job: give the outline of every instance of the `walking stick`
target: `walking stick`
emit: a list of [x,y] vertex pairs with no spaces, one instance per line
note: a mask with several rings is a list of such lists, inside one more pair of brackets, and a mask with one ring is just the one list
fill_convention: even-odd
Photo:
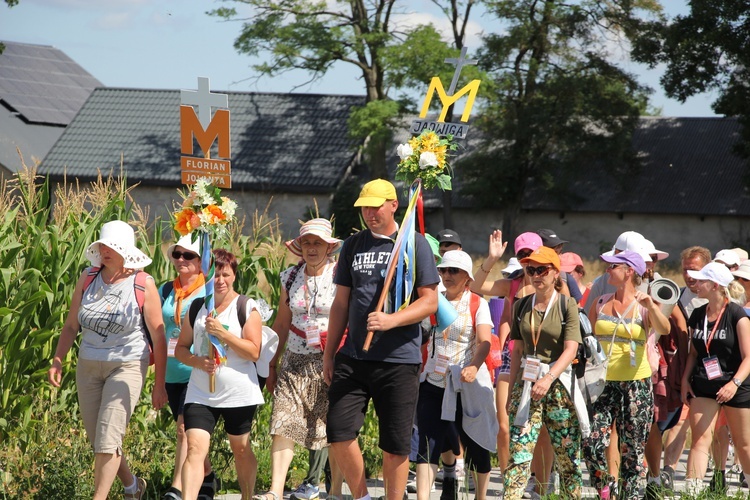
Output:
[[[374,312],[381,312],[384,306],[389,291],[390,285],[393,279],[398,263],[397,255],[400,250],[401,242],[394,246],[393,253],[394,258],[392,261],[393,264],[386,275],[383,288]],[[363,347],[363,351],[368,352],[374,335],[374,331],[368,331],[365,342]]]

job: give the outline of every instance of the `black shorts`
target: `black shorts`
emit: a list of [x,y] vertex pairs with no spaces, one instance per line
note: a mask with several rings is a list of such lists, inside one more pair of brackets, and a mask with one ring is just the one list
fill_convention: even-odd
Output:
[[483,448],[466,434],[462,426],[463,414],[460,396],[457,399],[455,421],[441,420],[443,398],[445,390],[427,382],[422,382],[420,386],[417,416],[419,440],[416,463],[430,463],[438,466],[441,453],[451,449],[458,456],[460,452],[459,440],[466,450],[465,459],[468,468],[479,473],[489,473],[491,469],[491,461],[490,452]]
[[185,405],[183,417],[186,431],[192,429],[202,429],[212,434],[220,416],[223,417],[225,430],[230,435],[240,436],[250,432],[252,425],[252,421],[257,408],[256,405],[240,407],[224,408],[215,408],[196,403],[189,403]]
[[[696,397],[702,397],[716,400],[717,392],[728,382],[717,379],[711,380],[707,380],[700,378],[694,378],[690,384]],[[734,397],[723,405],[738,408],[750,408],[750,386],[742,385],[738,389]]]
[[380,430],[379,447],[384,451],[393,455],[408,456],[418,394],[420,364],[399,364],[382,362],[357,360],[341,354],[336,354],[333,378],[329,391],[329,408],[327,418],[327,438],[330,443],[343,442],[356,439],[363,424],[369,401],[372,397],[375,410],[378,417]]
[[187,391],[188,383],[165,383],[165,386],[168,398],[168,403],[172,413],[174,421],[176,422],[179,416],[183,414],[184,410],[184,403]]

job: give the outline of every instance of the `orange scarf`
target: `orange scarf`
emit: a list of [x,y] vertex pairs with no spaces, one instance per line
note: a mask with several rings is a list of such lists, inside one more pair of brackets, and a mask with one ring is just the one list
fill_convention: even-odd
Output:
[[198,276],[189,287],[185,288],[182,287],[179,277],[174,280],[173,284],[173,288],[175,308],[174,319],[175,317],[175,323],[179,328],[181,324],[182,303],[183,299],[190,297],[194,292],[205,284],[205,279],[202,273],[198,275]]

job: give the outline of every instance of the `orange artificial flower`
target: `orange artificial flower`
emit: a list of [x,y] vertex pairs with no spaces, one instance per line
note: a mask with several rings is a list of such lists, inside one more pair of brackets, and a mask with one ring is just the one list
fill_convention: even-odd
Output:
[[226,216],[220,207],[214,204],[212,204],[207,206],[203,209],[203,213],[207,218],[210,224],[215,224],[225,220]]

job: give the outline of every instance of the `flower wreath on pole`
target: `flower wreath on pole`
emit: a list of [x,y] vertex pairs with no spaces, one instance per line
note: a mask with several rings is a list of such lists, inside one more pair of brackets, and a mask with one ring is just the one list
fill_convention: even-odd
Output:
[[448,162],[449,152],[456,150],[458,146],[453,140],[453,136],[449,135],[442,138],[433,131],[427,130],[412,138],[406,143],[398,146],[397,153],[401,159],[396,170],[395,180],[404,180],[406,185],[410,185],[418,178],[422,179],[422,184],[425,189],[438,187],[443,191],[452,189],[451,180],[452,171]]
[[[183,236],[194,231],[198,234],[200,240],[201,256],[201,270],[205,278],[205,293],[204,303],[209,316],[215,315],[214,292],[214,285],[215,265],[211,247],[211,238],[225,239],[229,234],[228,226],[235,221],[236,203],[228,198],[221,195],[221,190],[212,184],[209,178],[200,178],[187,194],[182,194],[183,200],[181,210],[175,213],[175,229]],[[209,335],[209,357],[214,358],[219,365],[226,361],[226,349],[216,336]],[[215,375],[210,375],[209,381],[211,393],[215,391]]]

